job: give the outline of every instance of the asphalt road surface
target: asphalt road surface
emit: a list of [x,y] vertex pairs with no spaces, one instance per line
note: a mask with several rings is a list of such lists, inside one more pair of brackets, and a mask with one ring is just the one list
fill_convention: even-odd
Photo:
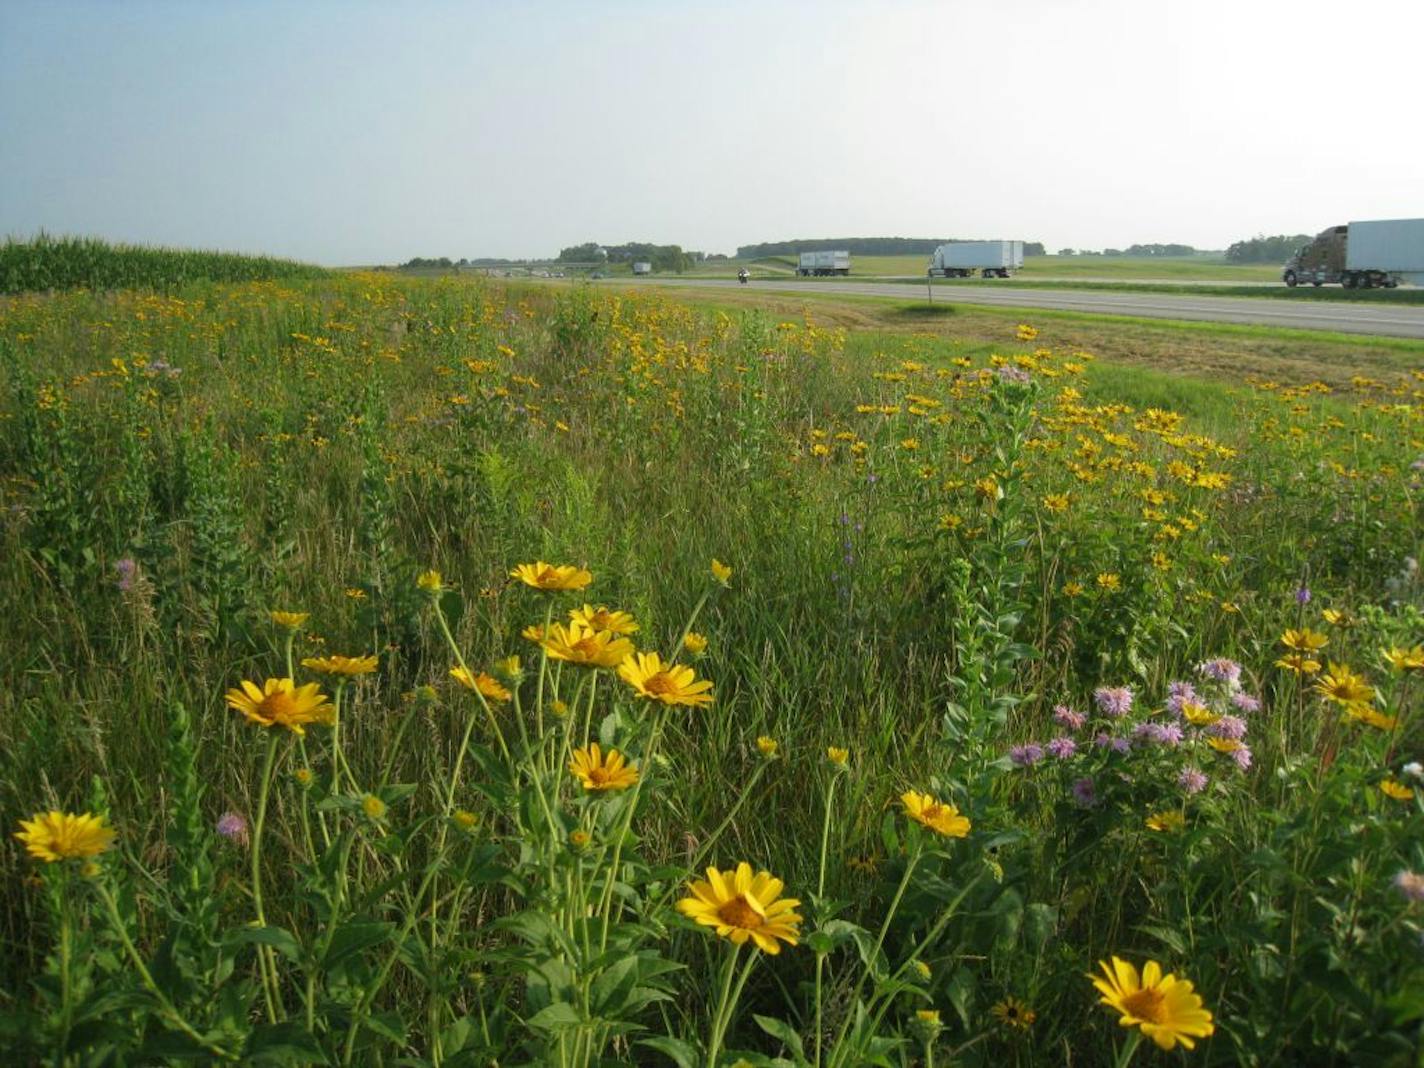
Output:
[[[1095,291],[970,287],[934,286],[934,301],[938,304],[969,304],[1064,310],[1084,313],[1217,322],[1407,338],[1424,339],[1424,305],[1397,305],[1249,298]],[[845,281],[751,281],[744,286],[732,279],[639,278],[631,284],[705,288],[735,288],[772,293],[880,296],[908,300],[925,300],[925,284],[874,283]],[[601,284],[629,285],[629,279],[609,280]]]

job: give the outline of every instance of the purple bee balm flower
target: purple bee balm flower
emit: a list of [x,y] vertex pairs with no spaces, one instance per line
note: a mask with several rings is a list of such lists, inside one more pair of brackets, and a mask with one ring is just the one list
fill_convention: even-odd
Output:
[[1186,767],[1178,776],[1178,784],[1187,794],[1192,795],[1199,793],[1205,788],[1208,782],[1208,777],[1201,771],[1193,767]]
[[1232,694],[1231,703],[1239,710],[1246,713],[1254,713],[1260,711],[1261,705],[1260,699],[1243,691]]
[[1226,684],[1233,690],[1239,687],[1239,681],[1242,668],[1240,664],[1228,658],[1216,658],[1204,662],[1198,666],[1199,672],[1204,676]]
[[1298,605],[1304,606],[1310,603],[1312,598],[1312,594],[1308,587],[1303,585],[1295,591],[1295,598]]
[[114,563],[113,568],[117,575],[115,586],[122,592],[127,592],[132,589],[137,572],[137,562],[131,557],[124,557]]
[[1232,715],[1224,715],[1206,728],[1206,734],[1225,739],[1238,740],[1244,738],[1247,730],[1247,723],[1239,717]]
[[1175,746],[1181,743],[1183,739],[1183,730],[1180,724],[1173,722],[1169,722],[1159,725],[1156,740],[1160,744],[1168,746]]
[[1067,759],[1075,754],[1078,745],[1072,738],[1061,736],[1053,739],[1046,745],[1047,754],[1058,759]]
[[227,811],[217,820],[216,829],[219,834],[238,845],[247,846],[249,835],[247,822],[241,814],[233,811]]
[[1068,730],[1076,731],[1082,728],[1087,717],[1065,705],[1059,704],[1053,709],[1053,719],[1060,726]]
[[1111,736],[1105,733],[1099,733],[1094,740],[1095,747],[1108,749],[1120,754],[1125,754],[1131,751],[1131,742],[1128,738]]
[[1176,716],[1181,716],[1183,705],[1188,702],[1197,702],[1198,698],[1193,686],[1190,682],[1180,680],[1169,683],[1166,707],[1169,712]]
[[1073,782],[1072,791],[1075,802],[1082,808],[1089,808],[1094,806],[1097,802],[1094,783],[1091,777],[1084,777]]
[[1129,687],[1100,687],[1094,691],[1094,699],[1100,711],[1105,715],[1115,718],[1123,716],[1131,709],[1133,701],[1133,693]]
[[1243,772],[1250,768],[1252,764],[1252,752],[1248,746],[1244,745],[1230,753],[1231,758]]
[[1043,758],[1044,752],[1043,747],[1037,743],[1031,742],[1024,745],[1011,747],[1010,758],[1013,763],[1020,767],[1028,767],[1038,762]]

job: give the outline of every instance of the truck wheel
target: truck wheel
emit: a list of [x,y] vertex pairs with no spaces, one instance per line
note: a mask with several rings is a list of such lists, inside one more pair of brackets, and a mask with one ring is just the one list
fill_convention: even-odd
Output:
[[1289,287],[1294,288],[1297,284],[1298,280],[1294,271],[1289,271],[1289,270],[1284,273],[1283,278],[1284,283]]
[[1312,285],[1317,288],[1322,285],[1322,281],[1318,279],[1312,280]]
[[1352,289],[1356,287],[1358,280],[1357,276],[1353,273],[1348,273],[1342,274],[1341,282],[1342,286],[1347,289]]

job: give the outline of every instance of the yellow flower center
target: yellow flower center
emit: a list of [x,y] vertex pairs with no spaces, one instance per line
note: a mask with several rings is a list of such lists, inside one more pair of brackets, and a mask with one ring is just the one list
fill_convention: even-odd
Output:
[[295,714],[297,706],[289,690],[278,690],[265,696],[258,708],[258,713],[265,718],[274,723],[285,723]]
[[949,819],[951,814],[945,806],[939,803],[935,803],[926,807],[923,811],[923,818],[927,824],[933,825]]
[[669,673],[665,671],[659,671],[647,679],[644,683],[644,689],[651,694],[658,695],[676,692],[678,688]]
[[718,908],[718,916],[727,926],[748,930],[759,928],[764,922],[761,915],[743,896],[739,895]]
[[1157,988],[1145,988],[1125,996],[1122,1000],[1122,1007],[1125,1012],[1138,1019],[1155,1024],[1163,1023],[1164,1014],[1163,1010],[1165,998]]
[[599,643],[592,634],[570,645],[570,650],[580,659],[591,659],[596,656],[599,651]]
[[591,767],[587,773],[589,781],[596,787],[605,785],[610,781],[611,777],[606,767],[600,765]]

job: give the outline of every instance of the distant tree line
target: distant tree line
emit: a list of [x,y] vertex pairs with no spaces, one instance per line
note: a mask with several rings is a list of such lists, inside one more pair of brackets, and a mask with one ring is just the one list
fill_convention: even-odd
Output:
[[[737,258],[750,259],[782,255],[792,255],[812,249],[832,249],[848,251],[853,255],[892,256],[896,255],[931,254],[938,245],[958,242],[971,239],[937,238],[872,237],[868,238],[842,238],[796,239],[787,241],[769,242],[740,246],[737,250]],[[1024,255],[1045,255],[1042,242],[1025,242]]]
[[1169,243],[1161,244],[1134,244],[1125,249],[1107,248],[1101,253],[1105,256],[1154,257],[1182,257],[1194,255],[1197,251],[1193,246],[1182,244]]
[[560,263],[575,263],[606,262],[612,264],[618,263],[649,262],[656,271],[682,272],[708,257],[703,252],[685,250],[679,245],[660,245],[642,242],[630,242],[618,245],[600,245],[595,242],[587,242],[582,244],[562,249],[557,258]]
[[1228,263],[1280,263],[1289,258],[1297,249],[1313,240],[1311,235],[1299,234],[1293,235],[1257,236],[1253,238],[1236,242],[1229,246],[1224,255]]

